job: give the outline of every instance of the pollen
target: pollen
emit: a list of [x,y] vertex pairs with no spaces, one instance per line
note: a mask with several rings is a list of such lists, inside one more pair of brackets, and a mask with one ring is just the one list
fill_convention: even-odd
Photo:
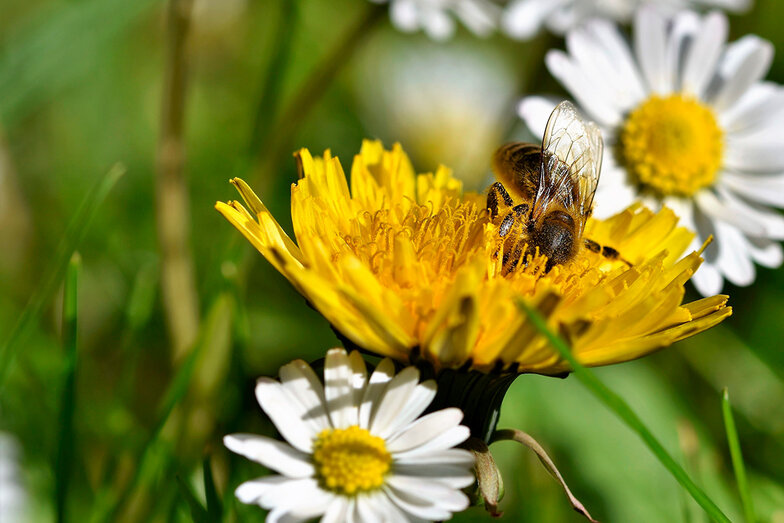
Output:
[[382,438],[373,435],[366,430],[355,425],[344,429],[326,429],[319,434],[314,443],[313,459],[316,467],[317,475],[323,487],[343,495],[351,495],[379,488],[384,484],[385,475],[389,472],[392,458]]
[[701,189],[713,184],[722,161],[723,143],[723,134],[712,111],[695,99],[678,94],[665,97],[652,96],[631,112],[624,124],[620,139],[623,160],[639,184],[660,196],[672,195],[691,196]]

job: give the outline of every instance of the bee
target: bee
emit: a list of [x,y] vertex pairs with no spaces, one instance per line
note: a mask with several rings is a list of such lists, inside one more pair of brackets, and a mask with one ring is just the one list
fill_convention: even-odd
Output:
[[603,142],[600,130],[593,122],[585,122],[573,104],[566,100],[557,105],[549,117],[541,145],[519,142],[504,144],[493,154],[492,167],[498,181],[491,185],[487,199],[487,208],[501,238],[508,237],[505,243],[503,265],[506,271],[512,270],[523,255],[541,254],[547,257],[546,272],[556,265],[571,262],[582,246],[611,259],[620,259],[618,251],[610,247],[603,247],[591,240],[582,238],[586,222],[591,214],[602,162]]

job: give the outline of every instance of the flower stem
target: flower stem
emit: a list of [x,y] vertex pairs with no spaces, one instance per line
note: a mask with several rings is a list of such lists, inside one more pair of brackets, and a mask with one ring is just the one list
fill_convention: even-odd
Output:
[[163,91],[160,134],[157,162],[156,207],[159,247],[161,254],[161,279],[163,302],[166,321],[173,347],[173,358],[178,361],[193,343],[198,327],[198,298],[195,284],[193,259],[189,243],[189,205],[187,188],[183,170],[184,162],[184,144],[183,135],[187,69],[185,51],[193,0],[170,0],[168,5],[167,26],[167,52]]

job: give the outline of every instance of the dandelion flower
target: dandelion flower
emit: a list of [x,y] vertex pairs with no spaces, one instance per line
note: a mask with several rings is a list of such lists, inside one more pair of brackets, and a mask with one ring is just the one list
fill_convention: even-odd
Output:
[[419,417],[436,395],[436,387],[432,380],[419,383],[419,371],[411,366],[395,374],[392,360],[384,359],[368,378],[365,363],[357,351],[348,354],[342,349],[332,349],[326,355],[323,386],[310,366],[299,359],[280,368],[280,381],[261,377],[255,389],[258,401],[287,443],[251,434],[226,435],[224,442],[228,448],[279,473],[245,482],[237,488],[236,495],[242,502],[257,504],[270,510],[268,521],[300,521],[324,515],[322,521],[404,521],[445,520],[468,507],[469,499],[461,490],[474,482],[472,453],[454,447],[469,438],[469,429],[460,425],[462,413],[454,408],[438,411]]
[[456,28],[453,16],[459,20],[474,33],[480,36],[487,36],[495,30],[500,12],[499,7],[489,0],[370,0],[376,3],[390,3],[390,18],[397,29],[406,32],[414,32],[422,30],[433,40],[442,41],[452,37]]
[[545,272],[543,256],[514,271],[503,271],[498,230],[485,210],[485,195],[465,193],[446,167],[417,176],[399,144],[387,152],[379,142],[365,141],[352,166],[350,186],[338,159],[327,152],[315,159],[305,148],[297,153],[302,177],[292,188],[292,218],[296,242],[289,237],[250,188],[240,179],[232,180],[250,210],[235,200],[215,206],[332,325],[342,338],[363,349],[407,363],[425,359],[436,369],[469,367],[484,372],[531,372],[554,375],[570,369],[537,332],[515,303],[522,298],[537,308],[568,341],[581,363],[595,367],[634,359],[715,325],[731,313],[724,296],[716,296],[683,305],[684,285],[700,264],[700,255],[694,252],[680,258],[694,234],[677,225],[678,218],[667,208],[656,213],[635,205],[605,221],[589,219],[583,236],[618,250],[628,263],[610,260],[582,248],[573,261]]
[[737,12],[747,10],[752,0],[514,0],[508,4],[501,17],[501,26],[509,36],[519,39],[528,39],[544,28],[558,35],[562,35],[587,20],[594,17],[607,19],[625,23],[631,19],[635,11],[645,4],[653,5],[671,12],[691,6],[698,7],[715,7]]
[[[635,17],[633,51],[613,24],[597,19],[567,33],[567,52],[551,50],[545,59],[550,72],[567,88],[584,110],[602,129],[606,145],[602,174],[594,203],[597,216],[608,216],[640,198],[653,209],[665,206],[675,210],[684,225],[697,233],[690,248],[694,249],[712,235],[716,241],[705,250],[705,262],[693,279],[698,291],[707,296],[720,292],[725,278],[737,286],[751,285],[755,278],[754,262],[767,267],[778,267],[784,258],[779,240],[784,239],[784,217],[768,206],[784,207],[784,166],[782,120],[784,113],[784,91],[779,85],[762,81],[772,61],[773,46],[752,34],[727,45],[727,18],[718,12],[703,16],[684,11],[669,19],[653,8],[644,8]],[[520,114],[535,134],[544,130],[541,121],[555,105],[542,97],[528,97],[521,102]]]

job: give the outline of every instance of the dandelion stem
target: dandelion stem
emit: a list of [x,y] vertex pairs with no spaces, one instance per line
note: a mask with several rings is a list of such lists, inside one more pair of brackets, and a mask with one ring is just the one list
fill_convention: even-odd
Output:
[[601,401],[611,410],[630,428],[639,435],[643,441],[662,464],[715,522],[730,523],[729,519],[718,507],[691,479],[685,471],[670,455],[659,441],[626,402],[617,394],[611,390],[598,379],[594,373],[579,363],[564,340],[555,334],[547,325],[545,320],[538,312],[523,301],[518,301],[518,305],[527,315],[537,330],[545,337],[560,356],[570,364],[576,377]]
[[161,279],[163,302],[167,325],[173,346],[174,359],[178,361],[192,344],[198,328],[198,297],[196,291],[193,261],[189,243],[189,210],[188,193],[183,170],[184,162],[184,144],[183,135],[187,69],[185,52],[192,5],[192,0],[170,0],[168,5],[167,26],[167,52],[163,91],[160,134],[158,147],[157,170],[156,204],[159,248],[161,252]]

